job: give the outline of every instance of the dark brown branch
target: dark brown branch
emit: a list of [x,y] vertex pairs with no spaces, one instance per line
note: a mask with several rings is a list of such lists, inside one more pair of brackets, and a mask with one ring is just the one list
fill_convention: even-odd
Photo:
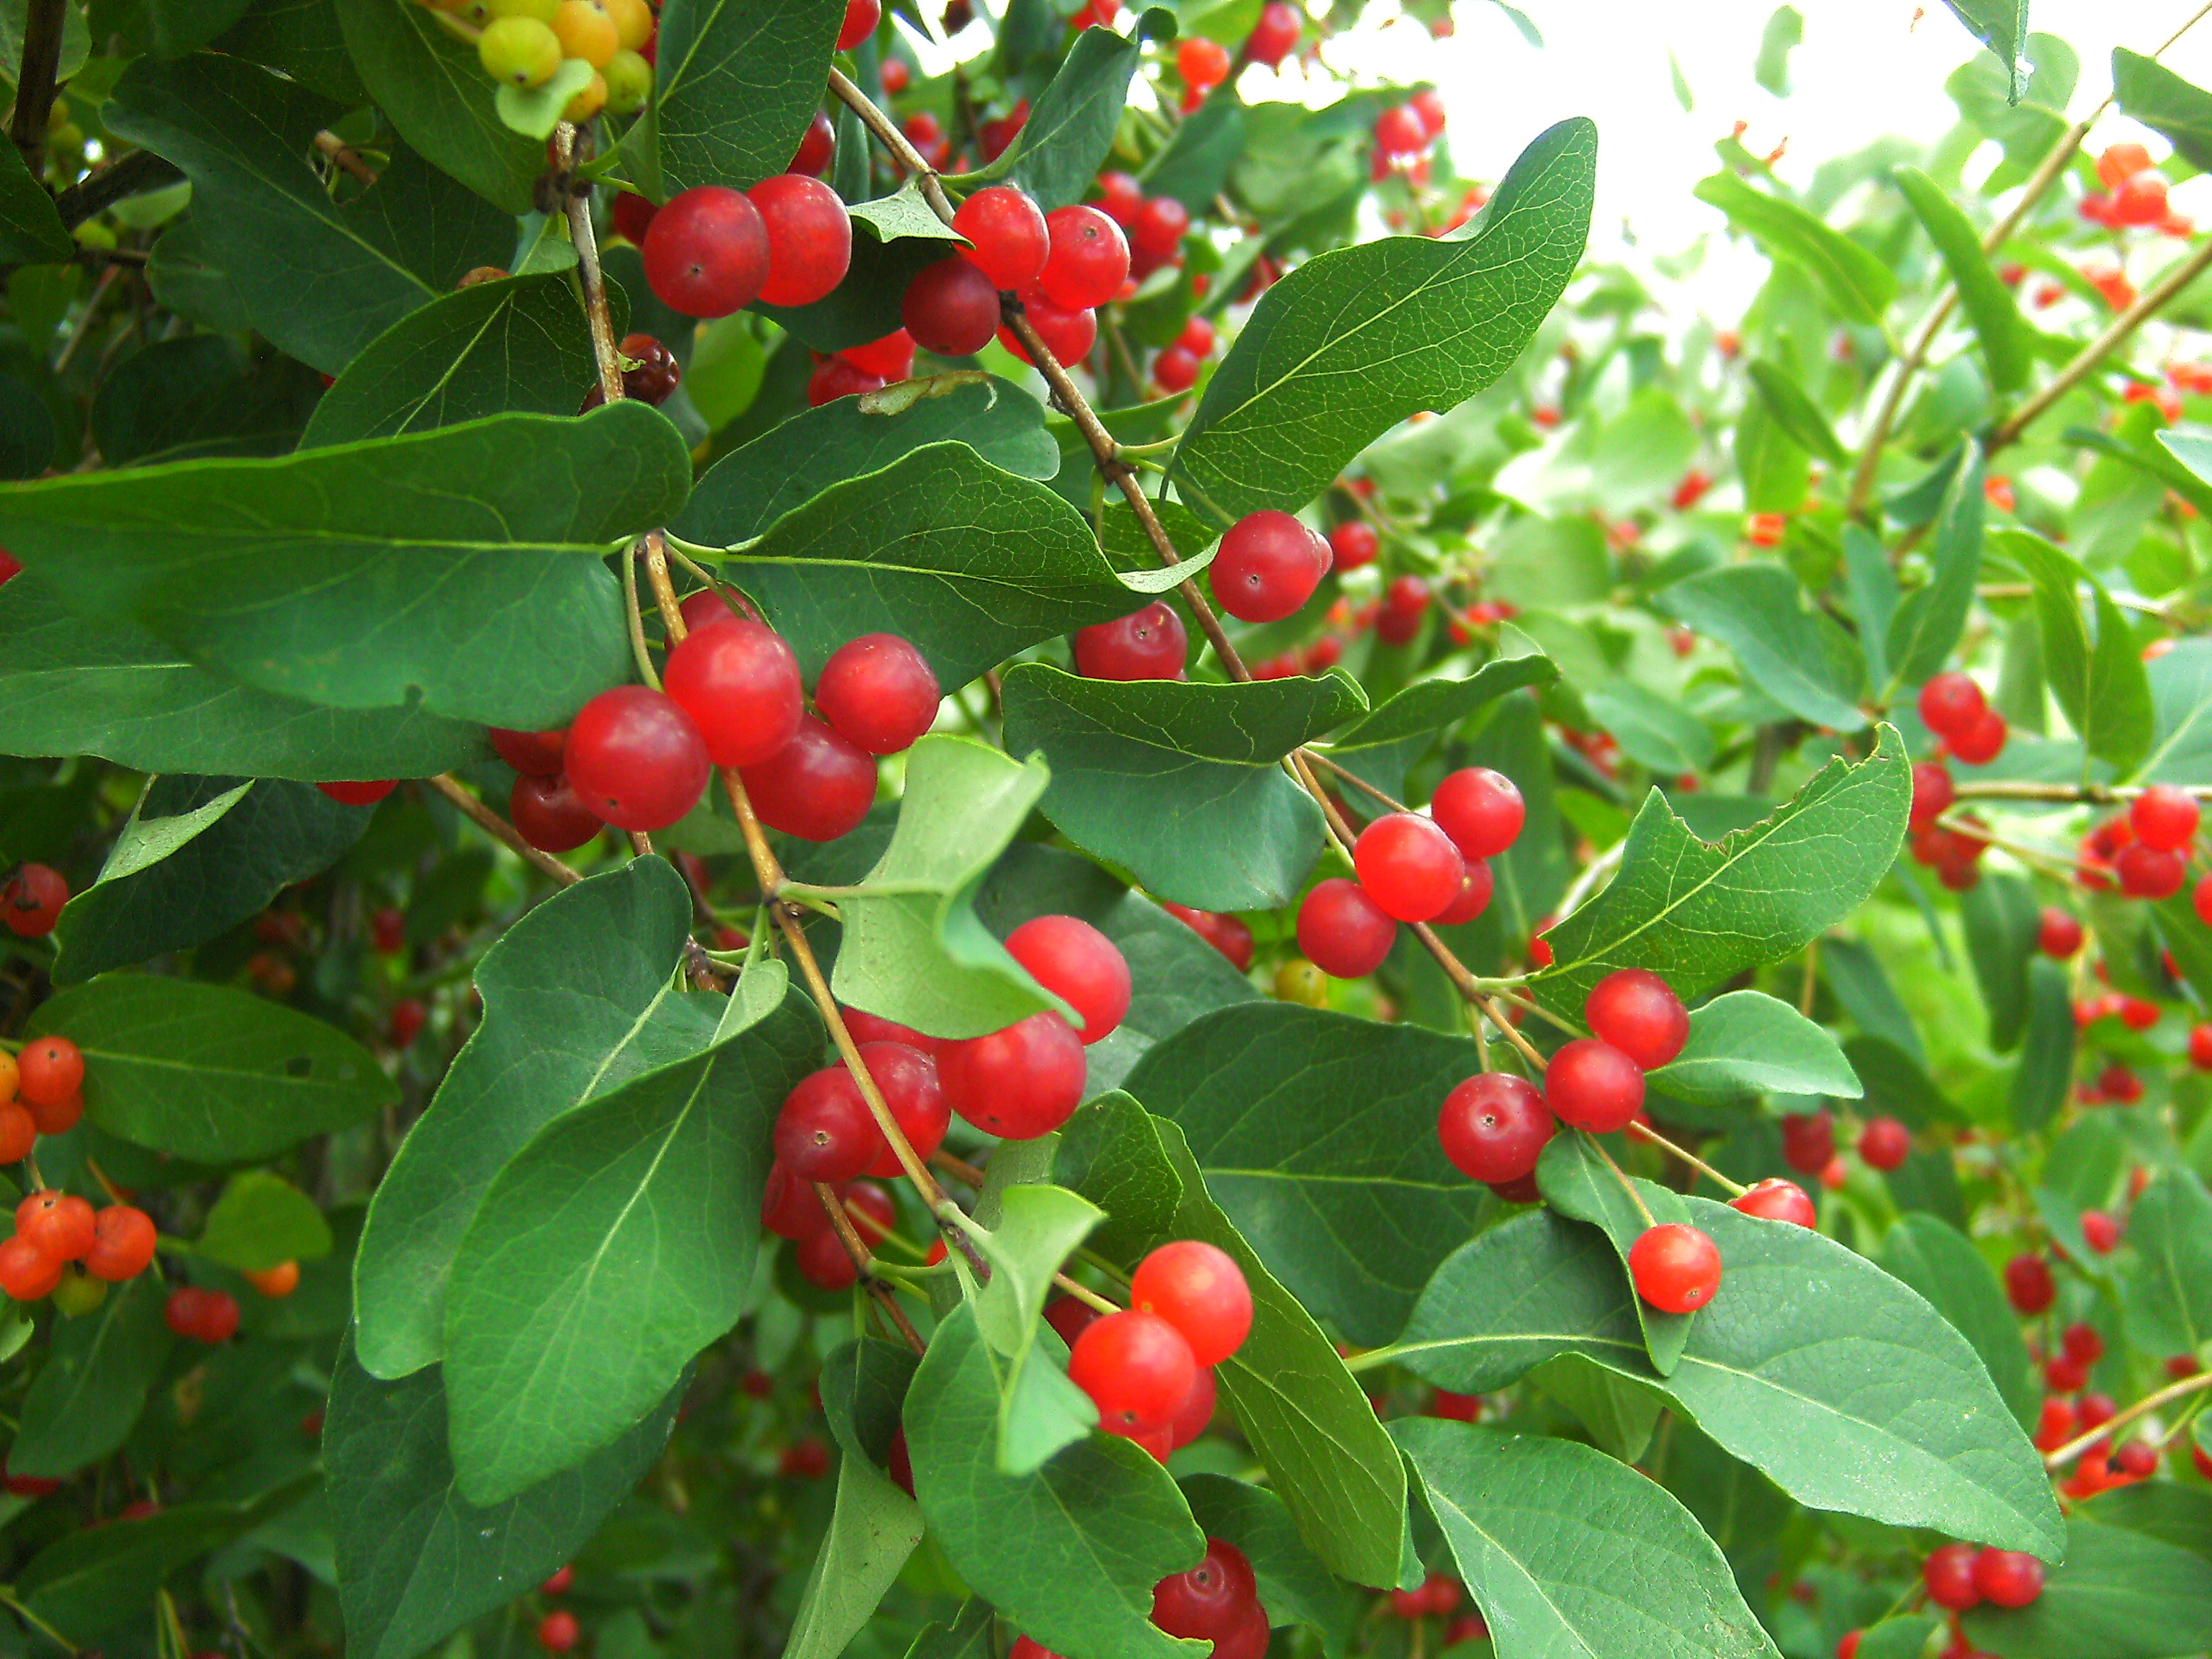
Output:
[[58,193],[56,206],[65,227],[72,228],[121,200],[178,182],[185,176],[173,163],[149,150],[137,150],[112,162]]
[[35,179],[43,173],[46,133],[54,99],[67,10],[65,0],[28,0],[24,23],[22,52],[17,80],[17,94],[9,135]]

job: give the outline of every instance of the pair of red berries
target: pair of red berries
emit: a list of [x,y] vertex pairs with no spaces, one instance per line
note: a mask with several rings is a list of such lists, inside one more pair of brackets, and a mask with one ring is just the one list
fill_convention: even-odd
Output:
[[850,264],[852,227],[842,200],[821,179],[799,172],[771,175],[744,192],[720,185],[698,185],[676,195],[653,212],[643,233],[640,251],[647,282],[657,299],[684,315],[703,319],[724,317],[757,301],[780,307],[803,307],[823,299],[842,282]]
[[[2186,883],[2188,854],[2194,843],[2202,815],[2199,804],[2191,793],[2170,785],[2153,785],[2132,802],[2124,820],[2114,819],[2092,835],[2087,852],[2109,860],[2112,873],[2124,895],[2155,902],[2177,894]],[[2197,899],[2200,917],[2204,910],[2205,890],[2201,885]]]
[[1249,969],[1254,957],[1255,944],[1250,927],[1234,915],[1199,910],[1168,901],[1161,901],[1161,908],[1195,932],[1242,973]]
[[1212,1389],[1211,1369],[1237,1352],[1250,1331],[1254,1308],[1248,1283],[1233,1257],[1205,1241],[1181,1240],[1160,1246],[1143,1259],[1132,1279],[1130,1307],[1085,1323],[1071,1344],[1068,1375],[1097,1407],[1103,1431],[1142,1443],[1164,1460],[1176,1422],[1201,1389],[1209,1404]]
[[[858,1279],[859,1267],[836,1232],[812,1182],[792,1174],[780,1160],[772,1165],[763,1189],[763,1224],[769,1231],[793,1242],[795,1266],[802,1277],[817,1287],[832,1291],[849,1288]],[[872,1249],[891,1233],[896,1220],[896,1205],[888,1191],[871,1180],[830,1183],[858,1237]]]
[[1300,948],[1308,959],[1335,978],[1355,979],[1373,972],[1389,954],[1400,921],[1453,925],[1475,920],[1487,905],[1493,886],[1487,860],[1511,847],[1525,820],[1525,805],[1513,781],[1491,769],[1469,768],[1448,775],[1431,794],[1429,816],[1395,811],[1373,820],[1352,848],[1357,881],[1332,878],[1316,884],[1302,902],[1296,927]]
[[1090,258],[1092,245],[1070,234],[1066,208],[1048,218],[1024,192],[1010,185],[993,185],[973,192],[956,212],[951,224],[969,245],[918,273],[910,281],[901,307],[905,331],[914,343],[943,356],[966,356],[981,349],[1001,328],[1001,293],[1067,286],[1069,264]]
[[47,865],[29,862],[20,866],[0,891],[0,919],[17,937],[40,938],[51,934],[70,894],[65,877]]
[[2002,750],[2009,732],[2003,717],[1988,705],[1979,685],[1967,674],[1954,670],[1936,675],[1923,684],[1917,699],[1918,713],[1928,729],[1945,742],[1951,754],[1969,765],[1985,765],[1995,760]]
[[1378,116],[1374,127],[1376,149],[1382,155],[1395,159],[1411,158],[1427,148],[1444,129],[1447,115],[1440,96],[1432,88],[1416,92],[1405,104],[1386,107]]
[[1155,355],[1152,375],[1155,385],[1161,392],[1174,395],[1188,390],[1194,385],[1204,361],[1211,355],[1218,338],[1214,325],[1205,317],[1193,315],[1175,341]]
[[84,1110],[81,1091],[84,1071],[83,1057],[76,1044],[65,1037],[51,1036],[28,1041],[15,1056],[0,1052],[0,1164],[16,1163],[29,1155],[39,1134],[60,1134],[73,1127]]
[[1055,1010],[1042,1010],[984,1036],[939,1042],[938,1065],[950,1109],[974,1127],[1006,1139],[1032,1139],[1057,1129],[1082,1102],[1087,1068],[1083,1049],[1110,1035],[1127,1012],[1133,988],[1127,962],[1116,946],[1096,928],[1073,916],[1051,915],[1032,918],[1007,938],[1006,949],[1038,983],[1074,1008],[1082,1024],[1074,1027]]
[[1208,1537],[1205,1555],[1195,1567],[1158,1581],[1154,1592],[1152,1622],[1168,1636],[1213,1642],[1213,1659],[1262,1659],[1270,1638],[1269,1618],[1258,1599],[1255,1573],[1243,1553],[1224,1540]]
[[2031,1554],[1956,1543],[1942,1546],[1923,1563],[1923,1579],[1930,1601],[1952,1612],[1967,1611],[1986,1601],[2005,1608],[2021,1608],[2033,1603],[2042,1593],[2045,1573],[2042,1563]]
[[93,1279],[112,1283],[130,1279],[148,1268],[156,1250],[156,1232],[152,1220],[142,1211],[126,1204],[108,1205],[96,1212],[86,1199],[43,1189],[27,1195],[16,1207],[15,1236],[0,1243],[0,1289],[18,1302],[31,1302],[50,1294],[61,1284],[66,1263],[76,1261]]
[[165,1321],[171,1331],[179,1337],[214,1346],[227,1340],[236,1332],[241,1313],[235,1299],[223,1291],[186,1285],[173,1290],[164,1307]]

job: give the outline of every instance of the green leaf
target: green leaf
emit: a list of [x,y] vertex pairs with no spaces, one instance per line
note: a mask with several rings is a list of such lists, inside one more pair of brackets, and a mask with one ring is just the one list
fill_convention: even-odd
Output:
[[283,889],[327,869],[362,836],[374,809],[343,805],[309,786],[289,781],[182,776],[155,779],[122,830],[95,884],[72,896],[53,931],[58,953],[52,973],[57,984],[80,982],[105,971],[204,942],[264,908]]
[[1846,523],[1842,536],[1846,583],[1859,646],[1865,658],[1867,678],[1878,687],[1888,682],[1889,668],[1886,641],[1900,597],[1895,574],[1878,540],[1863,526]]
[[1648,1074],[1650,1088],[1696,1104],[1723,1105],[1759,1093],[1857,1098],[1863,1093],[1859,1080],[1832,1035],[1778,999],[1747,989],[1718,996],[1691,1012],[1688,1041],[1676,1059]]
[[[1662,1398],[1578,1355],[1564,1353],[1536,1367],[1528,1379],[1548,1398],[1574,1413],[1600,1448],[1625,1462],[1640,1462],[1666,1404]],[[1693,1433],[1685,1426],[1679,1433]]]
[[978,1328],[990,1351],[1001,1396],[995,1466],[1002,1474],[1031,1474],[1066,1445],[1082,1438],[1097,1425],[1097,1408],[1056,1367],[1032,1363],[1042,1315],[1054,1276],[1071,1253],[1103,1218],[1097,1206],[1064,1188],[1036,1183],[1007,1185],[999,1194],[1000,1211],[990,1231],[975,1243],[993,1270],[988,1282],[969,1292]]
[[1753,361],[1747,371],[1769,415],[1792,442],[1837,466],[1848,465],[1850,459],[1820,409],[1784,370],[1768,360]]
[[2036,952],[2041,915],[2039,898],[2031,883],[2016,875],[1989,874],[1961,896],[1960,906],[1968,956],[1989,1014],[1990,1046],[2002,1054],[2017,1048],[2027,1030],[2030,1011],[2029,966]]
[[[2026,571],[2033,588],[2045,679],[2091,754],[2110,760],[2124,773],[2139,763],[2153,746],[2156,720],[2150,684],[2134,636],[2106,590],[2070,556],[2030,532],[2007,531],[1996,538],[1997,550]],[[2094,644],[2076,594],[2081,585],[2087,585],[2097,623]]]
[[233,1177],[209,1214],[195,1249],[199,1255],[243,1272],[270,1270],[288,1261],[301,1261],[327,1255],[333,1246],[331,1228],[312,1200],[290,1182],[268,1170],[249,1170]]
[[1397,1351],[1401,1362],[1437,1385],[1466,1393],[1492,1390],[1557,1352],[1577,1352],[1666,1394],[1726,1450],[1758,1468],[1802,1504],[2056,1556],[2064,1541],[2041,1462],[1965,1340],[1920,1297],[1845,1247],[1809,1230],[1688,1197],[1692,1221],[1718,1244],[1725,1266],[1720,1291],[1695,1321],[1680,1367],[1664,1378],[1650,1369],[1630,1304],[1633,1295],[1611,1246],[1597,1231],[1541,1212],[1517,1218],[1479,1237],[1445,1261],[1422,1295]]
[[2154,745],[2138,769],[2138,775],[2144,782],[2188,782],[2212,775],[2212,641],[2185,638],[2148,665],[2148,676],[2153,695]]
[[1534,985],[1554,1006],[1577,1014],[1590,988],[1611,971],[1630,966],[1656,969],[1685,997],[1733,974],[1789,957],[1860,906],[1892,866],[1901,841],[1910,797],[1909,767],[1899,733],[1883,724],[1875,752],[1863,762],[1832,761],[1769,818],[1711,844],[1696,839],[1655,788],[1630,826],[1620,870],[1608,887],[1548,933],[1556,962]]
[[254,0],[245,17],[222,37],[222,50],[281,70],[324,95],[350,106],[367,101],[367,94],[351,63],[333,0]]
[[211,460],[66,477],[0,490],[0,538],[83,615],[134,620],[203,662],[272,692],[350,709],[422,705],[436,713],[526,730],[562,723],[595,692],[630,677],[617,585],[603,561],[616,542],[665,520],[689,484],[690,459],[673,426],[648,405],[624,400],[576,421],[522,414],[268,460]]
[[1863,1085],[1869,1110],[1881,1110],[1899,1117],[1910,1128],[1919,1129],[1933,1122],[1962,1124],[1969,1121],[1958,1107],[1946,1097],[1929,1076],[1923,1060],[1887,1037],[1862,1033],[1844,1043],[1844,1054]]
[[1445,238],[1393,237],[1316,255],[1267,290],[1209,383],[1176,452],[1170,471],[1225,520],[1261,507],[1295,509],[1310,500],[1371,440],[1415,411],[1448,410],[1497,380],[1520,356],[1580,260],[1587,236],[1595,164],[1595,127],[1579,117],[1549,128],[1513,164],[1482,214]]
[[2022,1133],[2033,1133],[2057,1116],[2070,1090],[2078,1029],[2074,1016],[2071,993],[2065,970],[2055,963],[2039,958],[2029,966],[2029,1008],[2021,1058],[2012,1082],[2008,1105],[2014,1127]]
[[1419,1478],[1420,1491],[1502,1654],[1635,1654],[1641,1659],[1778,1659],[1778,1651],[1747,1606],[1718,1548],[1674,1498],[1641,1473],[1595,1449],[1560,1439],[1509,1434],[1430,1418],[1394,1423],[1391,1432]]
[[1972,1344],[2016,1420],[2031,1428],[2035,1424],[2041,1393],[2019,1325],[1996,1275],[1983,1255],[1962,1233],[1937,1217],[1924,1212],[1904,1215],[1883,1239],[1878,1259],[1882,1268],[1923,1297]]
[[495,82],[484,72],[476,48],[444,27],[422,6],[384,4],[382,0],[334,0],[350,58],[371,98],[406,142],[428,161],[511,216],[532,210],[536,182],[549,168],[544,144],[507,127],[495,106]]
[[656,56],[657,98],[623,144],[645,175],[642,181],[656,201],[702,184],[746,187],[787,167],[819,101],[844,11],[834,0],[669,0],[660,16]]
[[[1650,1182],[1636,1180],[1634,1198],[1616,1170],[1607,1167],[1595,1141],[1579,1131],[1565,1127],[1547,1144],[1535,1171],[1546,1202],[1558,1213],[1600,1227],[1625,1263],[1632,1248],[1650,1224],[1686,1224],[1691,1219],[1679,1195]],[[1651,1307],[1638,1297],[1632,1304],[1652,1366],[1662,1375],[1671,1374],[1678,1364],[1695,1315],[1671,1315]]]
[[[2154,1481],[2111,1488],[2075,1508],[2076,1518],[2148,1535],[2212,1560],[2212,1492],[2172,1481]],[[2200,1411],[2191,1422],[2190,1431],[2194,1444],[2203,1447],[2212,1432],[2212,1423]]]
[[923,196],[918,179],[909,178],[890,195],[852,204],[848,210],[849,218],[866,228],[878,243],[916,238],[947,243],[942,252],[951,252],[951,245],[967,246],[967,240],[942,220]]
[[1050,776],[1042,762],[1018,763],[1006,754],[963,737],[925,736],[908,753],[905,789],[889,847],[859,888],[838,895],[842,935],[833,973],[833,988],[841,1001],[940,1038],[967,1038],[997,1031],[1042,1008],[1075,1012],[1038,986],[977,918],[973,904],[975,888],[1020,830]]
[[121,7],[107,10],[107,21],[134,46],[165,59],[179,58],[201,49],[236,23],[248,7],[248,0],[127,0]]
[[1735,460],[1741,481],[1747,512],[1785,514],[1796,510],[1808,499],[1812,457],[1773,416],[1766,401],[1746,401],[1738,418],[1733,441]]
[[1481,1068],[1472,1043],[1408,1025],[1390,1025],[1287,1003],[1261,1001],[1212,1012],[1150,1051],[1130,1073],[1126,1087],[1153,1113],[1179,1124],[1216,1202],[1303,1304],[1359,1344],[1382,1343],[1400,1328],[1432,1271],[1473,1230],[1486,1191],[1460,1175],[1443,1157],[1434,1132],[1437,1105],[1451,1088]]
[[1672,776],[1703,770],[1713,758],[1713,738],[1706,725],[1683,706],[1630,679],[1620,677],[1589,688],[1583,696],[1586,709],[1601,727],[1616,738],[1626,756],[1653,771]]
[[1982,346],[1992,388],[2000,392],[2015,392],[2025,386],[2033,355],[2031,333],[2016,305],[2012,290],[2002,281],[1982,248],[1981,239],[1961,210],[1931,178],[1914,167],[1895,168],[1892,176],[1936,245]]
[[1790,95],[1789,55],[1803,40],[1803,17],[1793,5],[1783,5],[1770,16],[1763,30],[1754,67],[1754,78],[1759,85],[1778,98]]
[[1054,1152],[1054,1170],[1063,1182],[1098,1205],[1103,1214],[1093,1237],[1096,1248],[1110,1257],[1134,1261],[1143,1257],[1153,1239],[1170,1237],[1183,1198],[1182,1182],[1169,1162],[1152,1121],[1130,1095],[1117,1090],[1086,1103],[1063,1125]]
[[915,1501],[890,1479],[878,1462],[887,1456],[916,1360],[904,1349],[886,1342],[862,1339],[839,1347],[824,1362],[820,1386],[825,1417],[842,1449],[835,1504],[829,1528],[811,1567],[784,1650],[787,1659],[836,1659],[864,1626],[923,1534],[921,1514]]
[[1930,581],[1905,595],[1891,623],[1886,647],[1894,681],[1915,686],[1940,672],[1962,633],[1980,566],[1984,500],[1983,459],[1978,446],[1967,440],[1955,453],[1936,513]]
[[2164,136],[2186,161],[2199,171],[2212,170],[2212,96],[2151,58],[2116,46],[2111,58],[2115,94],[2124,113]]
[[1092,27],[1080,33],[1024,123],[1011,156],[990,172],[1010,176],[1047,211],[1083,199],[1110,149],[1139,54],[1137,41],[1105,27]]
[[163,1316],[168,1291],[155,1274],[145,1273],[110,1288],[106,1301],[92,1313],[56,1320],[47,1355],[21,1404],[19,1430],[7,1453],[9,1473],[35,1478],[64,1479],[106,1457],[121,1447],[144,1409],[149,1392],[168,1358],[173,1340]]
[[503,1500],[616,1441],[661,1398],[698,1352],[735,1324],[751,1279],[771,1122],[788,1091],[820,1062],[821,1027],[809,1007],[789,1000],[760,1023],[575,1107],[540,1130],[493,1179],[454,1256],[446,1307],[445,1379],[452,1411],[450,1437],[461,1491],[477,1503]]
[[70,259],[76,252],[76,243],[61,220],[52,197],[30,172],[20,152],[10,144],[0,157],[0,265],[26,264]]
[[2212,1199],[2202,1180],[2187,1169],[2170,1168],[2159,1172],[2136,1200],[2129,1220],[2128,1237],[2136,1258],[2124,1277],[2127,1325],[2130,1340],[2144,1352],[2155,1355],[2195,1353],[2212,1335]]
[[1195,1521],[1209,1539],[1219,1538],[1238,1547],[1252,1565],[1261,1602],[1273,1626],[1305,1624],[1321,1637],[1324,1652],[1338,1659],[1348,1646],[1354,1627],[1367,1609],[1366,1597],[1333,1575],[1304,1544],[1281,1498],[1264,1488],[1216,1474],[1202,1473],[1184,1476],[1179,1483]]
[[2038,1600],[2021,1610],[1980,1607],[1963,1615],[1964,1635],[1976,1648],[2007,1659],[2156,1659],[2201,1651],[2212,1644],[2212,1562],[2157,1538],[2077,1518],[2069,1522],[2064,1559],[2047,1572]]
[[[354,1273],[361,1363],[375,1376],[397,1378],[436,1361],[443,1352],[447,1282],[454,1254],[494,1177],[546,1125],[583,1102],[701,1051],[714,1037],[724,1003],[681,989],[679,962],[692,917],[690,891],[670,863],[644,858],[560,891],[524,915],[483,955],[474,980],[483,1006],[482,1022],[450,1067],[428,1110],[412,1127],[370,1202]],[[774,969],[773,963],[757,963],[740,982]]]
[[1948,7],[1967,31],[1988,47],[2002,68],[2008,87],[2008,102],[2018,103],[2027,87],[2029,67],[2022,54],[2028,43],[2028,0],[1945,0]]
[[[793,647],[810,679],[835,649],[862,632],[897,632],[921,649],[948,690],[1045,639],[1127,613],[1135,605],[1106,563],[1080,514],[1045,485],[990,465],[963,443],[942,441],[903,454],[880,471],[828,485],[729,556],[724,573],[757,598]],[[722,528],[713,515],[684,515],[678,533],[715,542]]]
[[1559,678],[1559,668],[1543,655],[1533,655],[1492,659],[1466,678],[1432,678],[1407,686],[1334,737],[1325,748],[1328,757],[1391,796],[1401,794],[1407,770],[1447,732],[1497,699],[1522,688],[1548,686]]
[[[563,272],[476,283],[415,311],[366,345],[321,398],[299,442],[311,449],[452,425],[514,410],[571,416],[597,379],[589,335],[569,277]],[[617,287],[609,291],[613,329],[619,337],[625,325],[627,306]],[[366,0],[371,9],[394,11],[377,0]],[[422,7],[406,7],[410,16],[422,14]]]
[[905,1419],[916,1492],[930,1532],[962,1580],[1033,1640],[1073,1659],[1188,1659],[1185,1650],[1149,1623],[1153,1586],[1160,1577],[1190,1567],[1202,1553],[1203,1540],[1173,1481],[1151,1455],[1127,1440],[1095,1433],[1069,1446],[1041,1468],[1022,1475],[1001,1473],[994,1462],[1000,1395],[971,1307],[963,1304],[939,1325],[908,1394]]
[[430,167],[410,149],[398,149],[374,185],[341,204],[307,161],[314,135],[343,117],[343,110],[286,80],[238,59],[213,53],[169,64],[141,58],[125,70],[100,114],[110,131],[161,154],[183,169],[195,185],[192,226],[260,332],[283,350],[326,374],[337,374],[361,348],[408,312],[449,291],[467,270],[505,261],[514,243],[512,217]]
[[564,57],[546,82],[527,90],[507,82],[498,84],[493,94],[492,109],[500,124],[512,133],[544,143],[555,131],[569,101],[592,84],[594,73],[587,61]]
[[322,1437],[327,1494],[335,1540],[338,1594],[349,1651],[362,1659],[413,1659],[471,1621],[523,1594],[572,1557],[659,1456],[683,1392],[676,1389],[614,1445],[499,1504],[479,1508],[460,1495],[447,1449],[447,1407],[440,1372],[429,1367],[397,1382],[380,1382],[361,1368],[350,1337],[339,1346]]
[[1832,304],[1850,321],[1876,325],[1897,294],[1896,276],[1889,266],[1871,252],[1835,230],[1801,206],[1756,189],[1734,173],[1723,172],[1703,179],[1692,191],[1698,199],[1724,212],[1735,228],[1753,238],[1771,260],[1799,266],[1818,283]]
[[89,433],[104,465],[110,467],[217,456],[276,455],[292,450],[321,395],[320,380],[301,365],[273,355],[255,364],[232,338],[212,335],[192,335],[155,343],[125,359],[101,383],[88,416]]
[[1291,901],[1321,853],[1326,832],[1318,808],[1279,764],[1293,748],[1365,710],[1358,684],[1341,673],[1242,684],[1121,683],[1085,679],[1039,663],[1023,663],[1004,677],[1006,744],[1011,753],[1042,752],[1052,771],[1042,810],[1071,840],[1091,853],[1127,868],[1145,888],[1167,899],[1212,910],[1275,908]]
[[88,1116],[100,1128],[145,1148],[201,1163],[239,1162],[258,1158],[373,1116],[398,1093],[369,1053],[330,1025],[245,992],[184,980],[111,975],[53,996],[33,1013],[25,1035],[65,1034],[82,1049],[86,1063],[83,1092]]

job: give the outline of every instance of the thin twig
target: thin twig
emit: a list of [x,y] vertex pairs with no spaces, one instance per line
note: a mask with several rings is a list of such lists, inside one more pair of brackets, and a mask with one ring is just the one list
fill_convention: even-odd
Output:
[[1308,748],[1302,751],[1311,763],[1321,767],[1395,811],[1405,812],[1413,810],[1336,762]]
[[337,166],[365,185],[372,185],[377,182],[378,173],[357,151],[328,131],[320,131],[315,135],[314,143],[318,150]]
[[517,854],[533,866],[565,887],[582,879],[579,873],[556,859],[525,841],[511,823],[489,810],[449,773],[432,775],[426,781],[481,830]]
[[591,218],[588,190],[580,194],[567,177],[574,163],[576,127],[565,120],[556,128],[556,144],[564,194],[564,208],[572,241],[579,258],[578,274],[604,399],[611,404],[624,397],[620,362]]
[[2165,1403],[2212,1386],[2212,1371],[2203,1371],[2166,1387],[2121,1410],[2105,1422],[2069,1441],[2047,1454],[2044,1460],[2047,1470],[2059,1468],[2085,1450],[2112,1436],[2115,1431]]
[[1709,1178],[1734,1196],[1741,1196],[1749,1189],[1723,1175],[1711,1166],[1638,1119],[1632,1119],[1627,1126],[1627,1132],[1661,1149]]
[[120,158],[59,192],[54,204],[64,226],[71,229],[118,201],[180,181],[185,176],[172,162],[149,150],[137,150]]
[[[2142,795],[2148,786],[2136,785],[2070,784],[1991,780],[1959,781],[1954,786],[1954,799],[2007,799],[2069,804],[2114,805],[2124,803]],[[2166,785],[2202,799],[2212,798],[2212,784],[2188,785]]]
[[1658,1224],[1640,1193],[1631,1180],[1596,1138],[1583,1132],[1577,1131],[1583,1137],[1584,1143],[1600,1157],[1626,1191],[1648,1228]]
[[21,55],[16,79],[17,93],[9,135],[34,180],[43,174],[46,136],[55,95],[67,13],[65,0],[29,0],[23,20]]
[[925,1346],[900,1307],[890,1287],[874,1274],[872,1253],[855,1231],[853,1221],[832,1186],[817,1182],[814,1188],[834,1230],[853,1262],[864,1285],[886,1319],[896,1327],[917,1355],[925,1352]]

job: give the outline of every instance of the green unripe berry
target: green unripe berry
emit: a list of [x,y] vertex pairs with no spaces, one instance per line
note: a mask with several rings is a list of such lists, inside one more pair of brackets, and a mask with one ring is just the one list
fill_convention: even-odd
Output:
[[653,69],[638,52],[626,49],[617,52],[604,72],[607,90],[607,110],[618,116],[633,114],[643,108],[650,94],[653,78]]
[[514,16],[526,17],[550,25],[559,10],[561,0],[490,0],[490,9],[495,16],[501,18]]
[[98,1309],[105,1302],[109,1288],[106,1281],[89,1276],[73,1264],[64,1273],[61,1281],[52,1294],[53,1304],[64,1316],[74,1318]]
[[1275,996],[1283,1000],[1317,1008],[1328,1006],[1328,976],[1316,964],[1301,957],[1293,957],[1280,964],[1274,979]]
[[547,23],[528,16],[507,16],[496,20],[484,29],[478,44],[480,59],[486,72],[503,83],[526,89],[544,85],[556,71],[562,60],[560,44]]

